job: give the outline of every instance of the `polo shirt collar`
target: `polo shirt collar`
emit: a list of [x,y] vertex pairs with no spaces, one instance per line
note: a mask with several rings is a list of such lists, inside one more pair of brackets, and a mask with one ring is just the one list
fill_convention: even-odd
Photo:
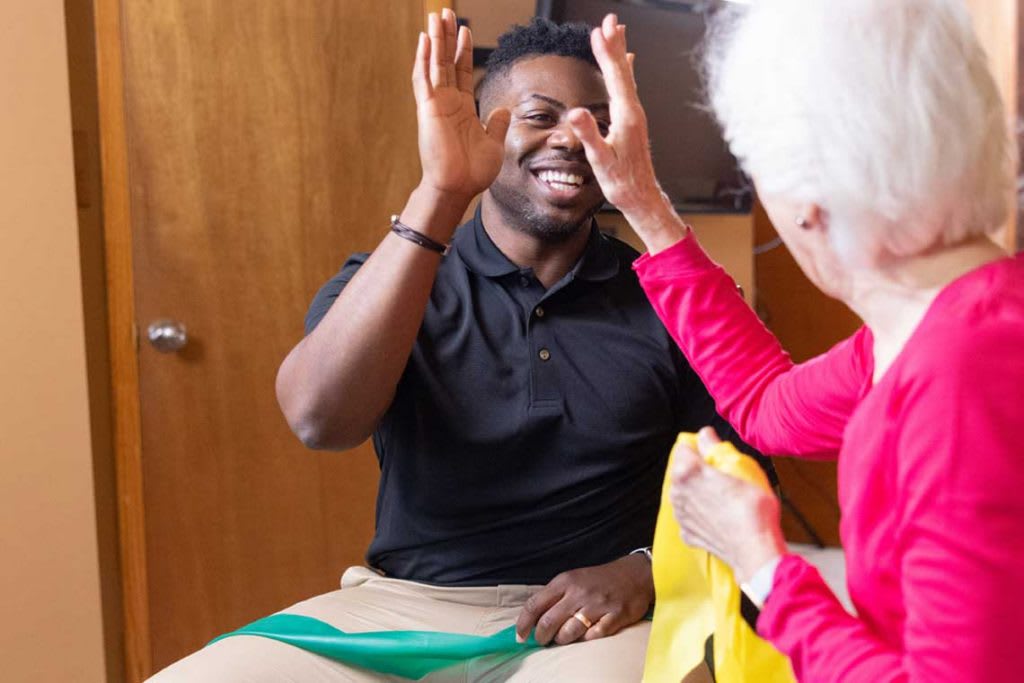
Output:
[[[486,277],[498,277],[517,272],[521,269],[506,257],[494,243],[484,228],[481,213],[481,207],[479,203],[473,217],[457,231],[453,239],[453,248],[465,264],[473,271]],[[620,268],[619,258],[609,239],[600,233],[596,221],[592,219],[588,242],[580,259],[571,271],[575,278],[593,281],[601,281],[609,279],[617,274]]]

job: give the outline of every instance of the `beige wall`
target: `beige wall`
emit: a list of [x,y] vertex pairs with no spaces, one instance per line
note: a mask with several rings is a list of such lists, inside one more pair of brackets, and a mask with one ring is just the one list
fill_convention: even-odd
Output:
[[82,307],[63,5],[51,0],[44,2],[0,2],[0,294],[0,604],[5,608],[0,627],[3,681],[102,681],[105,671]]
[[[972,14],[977,34],[988,54],[991,68],[1007,107],[1007,123],[1012,129],[1016,129],[1019,114],[1017,110],[1018,58],[1018,17],[1020,0],[967,0],[967,5]],[[1016,224],[1017,215],[1014,211],[1000,238],[1010,251],[1016,251],[1021,227]],[[1013,198],[1016,204],[1016,192]]]

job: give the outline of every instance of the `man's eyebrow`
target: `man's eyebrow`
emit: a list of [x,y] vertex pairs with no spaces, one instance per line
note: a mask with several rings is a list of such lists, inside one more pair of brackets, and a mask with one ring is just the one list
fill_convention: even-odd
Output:
[[[567,109],[566,105],[560,101],[554,98],[537,93],[533,93],[519,103],[520,106],[534,99],[540,100],[560,109]],[[602,102],[594,104],[584,105],[583,108],[593,111],[607,111],[610,105],[606,102]]]

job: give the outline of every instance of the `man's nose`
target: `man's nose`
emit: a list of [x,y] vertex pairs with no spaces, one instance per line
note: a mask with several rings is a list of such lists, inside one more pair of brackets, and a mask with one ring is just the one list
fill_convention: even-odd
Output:
[[548,139],[548,145],[553,148],[574,151],[578,151],[582,150],[582,144],[567,121],[562,121],[551,130]]

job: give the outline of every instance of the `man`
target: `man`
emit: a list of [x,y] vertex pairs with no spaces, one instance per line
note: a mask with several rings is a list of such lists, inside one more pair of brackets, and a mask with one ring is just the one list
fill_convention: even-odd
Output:
[[[501,37],[480,90],[481,125],[472,93],[471,38],[448,11],[429,17],[429,35],[420,38],[414,75],[423,179],[374,253],[353,256],[315,298],[306,320],[307,335],[281,364],[277,386],[280,405],[294,431],[310,448],[345,450],[372,436],[382,469],[375,532],[365,567],[347,570],[340,590],[299,604],[286,611],[317,617],[344,631],[429,630],[488,635],[515,623],[519,635],[558,645],[513,658],[483,657],[436,673],[424,680],[637,681],[642,674],[653,589],[649,556],[636,550],[650,545],[667,455],[677,432],[717,423],[712,401],[653,312],[630,268],[637,252],[597,231],[592,217],[605,200],[565,115],[575,107],[586,107],[603,127],[609,123],[608,96],[585,27],[536,20]],[[372,675],[274,641],[232,636],[165,670],[167,680],[277,680],[382,680]],[[473,198],[485,189],[474,219],[455,230]]]

